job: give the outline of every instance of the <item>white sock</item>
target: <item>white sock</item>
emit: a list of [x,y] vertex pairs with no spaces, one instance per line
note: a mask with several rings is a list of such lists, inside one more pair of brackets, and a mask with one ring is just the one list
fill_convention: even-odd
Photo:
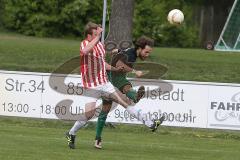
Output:
[[142,109],[137,109],[133,106],[128,106],[126,109],[128,112],[144,124],[149,127],[151,127],[153,123],[153,121],[148,117],[146,113],[142,113],[141,110]]
[[70,129],[69,134],[72,135],[76,135],[77,131],[83,127],[87,122],[88,121],[85,115],[81,116],[81,118],[77,121],[75,122],[74,126]]

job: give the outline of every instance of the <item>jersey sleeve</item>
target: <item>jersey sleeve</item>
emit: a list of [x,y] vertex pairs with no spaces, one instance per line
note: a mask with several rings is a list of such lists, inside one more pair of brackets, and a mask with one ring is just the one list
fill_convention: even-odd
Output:
[[116,60],[116,62],[120,60],[121,61],[126,64],[128,63],[128,59],[127,55],[120,53],[121,54],[117,54],[114,59]]

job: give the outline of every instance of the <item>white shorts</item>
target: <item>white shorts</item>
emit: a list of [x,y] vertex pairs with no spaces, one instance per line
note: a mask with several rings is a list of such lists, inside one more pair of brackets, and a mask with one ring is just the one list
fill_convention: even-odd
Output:
[[109,82],[106,83],[93,88],[88,88],[84,89],[83,96],[87,96],[88,98],[88,103],[92,102],[96,102],[99,99],[103,97],[107,99],[108,99],[109,95],[112,93],[116,92],[116,90],[114,86]]

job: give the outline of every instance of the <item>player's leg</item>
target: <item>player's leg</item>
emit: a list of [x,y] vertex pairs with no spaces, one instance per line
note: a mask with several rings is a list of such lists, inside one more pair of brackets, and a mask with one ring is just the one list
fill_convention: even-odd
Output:
[[108,114],[110,110],[112,105],[112,101],[110,100],[103,99],[102,106],[103,104],[102,109],[98,117],[98,118],[96,126],[96,133],[95,144],[94,146],[99,149],[101,149],[102,148],[101,144],[102,138],[102,132],[105,125],[105,124],[107,117]]
[[137,119],[143,123],[145,125],[150,128],[153,132],[157,130],[158,126],[164,121],[165,117],[163,116],[158,119],[150,119],[147,115],[146,113],[142,113],[141,110],[137,109],[135,106],[128,102],[130,101],[125,98],[128,98],[119,91],[115,91],[117,92],[112,93],[110,97],[116,102],[123,106],[127,111]]
[[[110,110],[112,105],[112,101],[110,100],[103,99],[103,106],[98,118],[96,126],[96,132],[95,145],[94,143],[95,148],[100,149],[102,148],[102,132],[106,122],[107,116]],[[139,89],[138,92],[132,89],[131,83],[128,80],[126,83],[124,82],[125,85],[122,87],[121,87],[120,91],[127,95],[127,97],[131,99],[135,102],[138,102],[142,96],[143,96],[145,92],[144,87]]]
[[128,80],[127,83],[119,89],[121,90],[119,91],[122,91],[122,93],[126,94],[127,97],[133,100],[134,103],[140,102],[138,101],[144,96],[145,92],[145,88],[144,86],[140,86],[137,92],[133,89],[131,84]]
[[132,86],[131,82],[128,81],[125,75],[115,75],[111,77],[112,79],[112,84],[119,89],[122,93],[126,94],[126,96],[132,100],[133,100],[134,103],[136,103],[142,98],[145,93],[145,89],[144,86],[139,87],[138,91],[135,91],[132,87]]
[[70,149],[75,149],[75,140],[78,129],[79,130],[84,126],[86,125],[87,121],[93,117],[95,113],[95,110],[96,102],[90,102],[85,105],[85,113],[81,115],[80,115],[78,119],[70,130],[71,131],[66,132],[66,137],[68,141],[68,145]]
[[[139,110],[135,107],[134,106],[133,102],[125,95],[120,92],[119,90],[115,90],[115,91],[111,89],[113,87],[111,83],[110,83],[106,85],[108,87],[104,90],[109,94],[104,95],[108,98],[111,99],[116,102],[123,106],[127,111],[137,119],[147,126],[153,131],[155,131],[160,124],[161,124],[164,119],[164,117],[159,118],[161,119],[157,119],[151,120],[153,119],[148,118],[146,114],[141,112],[141,110]],[[115,92],[110,92],[113,91]]]
[[88,99],[85,105],[85,111],[83,114],[79,115],[79,117],[78,119],[70,130],[70,131],[66,133],[66,137],[68,140],[68,147],[69,145],[70,149],[74,149],[75,147],[75,138],[78,130],[82,128],[87,122],[90,119],[95,115],[96,109],[96,101],[101,97],[101,93],[100,88],[102,87],[98,87],[94,89],[87,89],[87,88],[82,91],[84,91],[82,96],[87,96],[88,98]]

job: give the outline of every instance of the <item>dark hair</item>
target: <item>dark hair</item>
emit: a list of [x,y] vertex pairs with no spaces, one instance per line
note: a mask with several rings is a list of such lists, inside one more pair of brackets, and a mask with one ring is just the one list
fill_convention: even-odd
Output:
[[146,36],[142,36],[136,40],[135,44],[135,48],[140,48],[144,49],[146,46],[147,45],[151,47],[155,46],[154,45],[154,40]]
[[88,34],[92,34],[92,30],[95,29],[97,29],[97,27],[102,27],[100,25],[92,22],[88,22],[86,25],[84,31],[86,37],[87,35]]

